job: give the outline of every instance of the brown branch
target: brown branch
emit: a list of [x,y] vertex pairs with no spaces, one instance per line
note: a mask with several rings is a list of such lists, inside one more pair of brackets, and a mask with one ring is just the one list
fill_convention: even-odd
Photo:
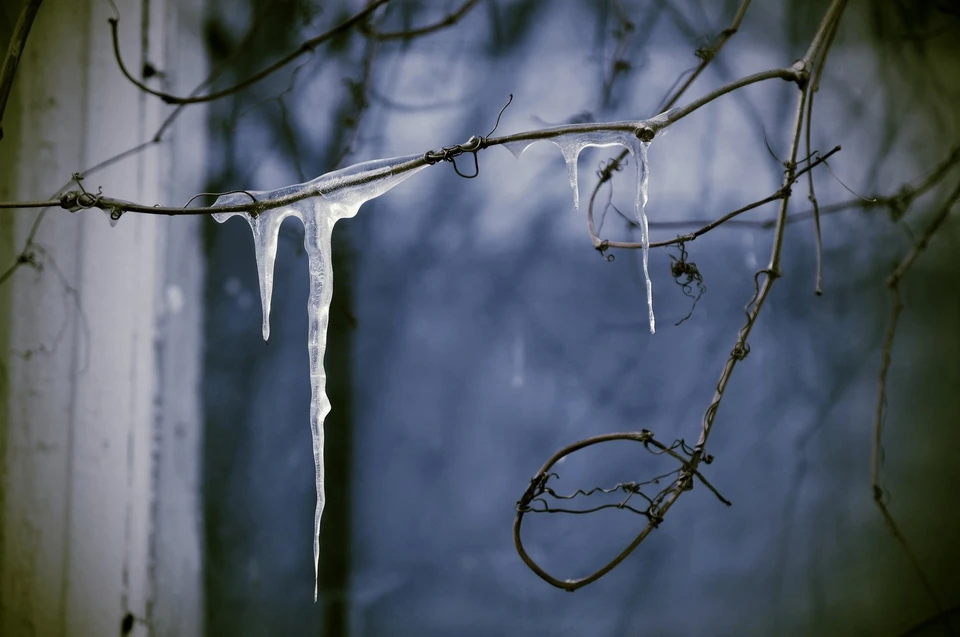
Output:
[[[889,208],[895,218],[901,217],[917,198],[928,192],[948,175],[952,169],[960,164],[960,146],[956,146],[936,168],[915,187],[906,183],[895,193],[888,195],[875,195],[869,198],[860,196],[852,199],[824,206],[819,206],[819,214],[822,216],[859,208],[864,209]],[[711,224],[715,221],[702,219],[691,219],[679,221],[650,221],[650,228],[673,229],[680,229]],[[763,229],[770,229],[774,227],[776,220],[744,220],[732,218],[722,224],[726,227],[737,227]],[[788,214],[788,224],[804,221],[814,218],[814,209]],[[628,249],[638,248],[641,244],[629,243],[620,244],[612,241],[605,244],[611,247],[620,247]],[[768,198],[754,203],[759,204],[768,203],[772,200]]]
[[[697,461],[703,453],[726,388],[738,361],[744,360],[749,352],[748,337],[776,279],[781,276],[780,262],[790,196],[789,192],[780,201],[769,265],[754,274],[755,292],[745,307],[746,321],[739,333],[733,349],[722,371],[712,401],[704,413],[701,433],[693,460]],[[811,61],[819,52],[826,35],[837,26],[848,0],[833,0],[822,20],[805,56],[793,66],[807,78]],[[810,87],[808,82],[798,82],[801,87],[796,111],[794,130],[782,188],[787,190],[796,178],[797,156],[805,121],[806,103]],[[824,61],[828,52],[824,51]],[[764,277],[761,285],[760,276]]]
[[[19,64],[32,26],[43,0],[27,0],[24,5],[19,16],[9,43],[8,50],[0,72],[0,124],[2,124],[3,117]],[[3,137],[2,126],[0,127],[0,141]]]
[[[716,228],[729,222],[744,213],[770,203],[790,196],[792,184],[796,182],[800,177],[811,172],[814,168],[823,163],[831,156],[841,150],[841,146],[836,146],[823,156],[819,156],[802,169],[794,173],[789,184],[782,186],[772,195],[744,206],[728,213],[715,220],[703,223],[702,227],[690,233],[678,236],[673,239],[650,243],[648,248],[663,247],[689,242]],[[613,241],[602,239],[596,234],[594,221],[592,213],[588,211],[588,227],[595,249],[617,248],[622,249],[640,249],[644,246],[640,243]],[[598,191],[595,190],[591,198],[591,204]],[[692,225],[686,222],[672,222],[677,224]]]
[[[663,112],[672,107],[693,83],[702,72],[715,58],[727,41],[737,32],[749,6],[751,0],[743,0],[731,24],[722,32],[714,46],[705,50],[707,51],[701,58],[701,62],[695,70],[691,77],[670,97],[665,98],[664,103],[658,111]],[[618,170],[628,155],[628,151],[624,149],[603,168],[600,179],[590,197],[591,206],[600,187],[604,183],[612,178],[614,171]],[[590,206],[588,213],[592,220],[593,210]]]
[[436,32],[455,25],[475,6],[479,4],[479,0],[467,0],[463,5],[440,20],[432,24],[417,28],[390,32],[380,32],[368,25],[361,25],[360,30],[365,36],[379,40],[407,40]]
[[[791,148],[781,188],[784,194],[780,201],[770,259],[767,267],[754,274],[755,291],[745,308],[746,322],[739,332],[735,345],[722,371],[712,400],[704,413],[699,440],[683,465],[684,477],[678,480],[656,498],[655,504],[647,513],[658,524],[683,493],[687,491],[700,464],[710,462],[711,458],[705,450],[715,417],[737,362],[744,359],[749,354],[748,337],[776,279],[780,276],[780,261],[790,196],[790,185],[798,178],[797,157],[803,131],[809,87],[809,70],[813,57],[819,54],[826,33],[835,28],[843,13],[847,0],[833,0],[822,21],[805,57],[797,62],[791,69],[791,79],[797,82],[799,90]],[[623,557],[619,557],[603,570],[583,580],[554,581],[526,558],[528,566],[553,585],[570,590],[595,580],[614,567]],[[622,555],[624,557],[645,539],[650,530],[644,530]],[[688,107],[678,112],[670,112],[675,121],[696,109]],[[607,181],[615,168],[608,165],[608,171],[601,175],[600,183]],[[515,539],[519,532],[519,519],[515,523]],[[699,100],[696,108],[704,104]]]
[[[599,579],[626,559],[663,520],[661,503],[671,494],[692,489],[695,478],[708,488],[721,502],[728,506],[733,505],[691,463],[689,457],[674,450],[678,448],[686,454],[693,452],[681,439],[670,446],[657,441],[651,431],[645,429],[638,432],[603,434],[581,440],[565,447],[553,454],[535,475],[517,505],[513,528],[514,545],[523,562],[542,579],[555,587],[572,592]],[[548,573],[527,553],[522,540],[522,522],[526,514],[555,512],[577,514],[591,513],[606,508],[626,509],[645,516],[648,522],[626,548],[603,566],[586,576],[575,579],[559,579]],[[615,441],[632,441],[640,443],[653,455],[667,455],[679,462],[679,467],[671,472],[640,483],[632,482],[628,493],[637,495],[648,503],[644,511],[622,503],[618,505],[607,505],[585,510],[553,508],[546,504],[543,495],[559,496],[546,485],[550,478],[557,475],[552,469],[563,459],[584,448]],[[661,480],[671,476],[676,476],[652,498],[643,494],[639,487],[661,484]],[[596,492],[610,493],[614,490],[598,488],[589,491],[579,490],[570,496],[559,497],[568,501],[579,495],[587,497]],[[542,507],[535,508],[534,504],[539,501]]]
[[[634,121],[603,123],[585,123],[539,129],[498,137],[473,137],[465,143],[446,148],[443,152],[429,151],[421,158],[409,161],[396,169],[402,172],[430,163],[450,159],[466,152],[475,153],[490,147],[520,141],[533,141],[550,140],[563,135],[604,131],[632,132],[646,141],[651,141],[660,130],[730,92],[751,84],[771,79],[787,79],[802,85],[805,75],[795,65],[789,68],[773,69],[745,77],[720,87],[682,109],[678,109],[662,120]],[[14,202],[0,202],[0,209],[15,209],[25,207],[60,207],[73,210],[95,208],[116,213],[134,212],[147,214],[180,215],[210,214],[220,212],[244,212],[259,213],[265,209],[283,206],[320,193],[319,191],[307,191],[267,201],[257,201],[225,207],[199,207],[195,208],[160,206],[151,206],[79,191],[69,191],[61,194],[55,199],[43,201]],[[344,180],[337,188],[355,185],[372,178],[367,176],[360,179]]]
[[666,96],[661,105],[660,112],[667,110],[673,106],[719,53],[728,40],[738,32],[741,23],[749,7],[751,0],[743,0],[731,24],[719,34],[718,38],[709,46],[698,49],[696,53],[701,61],[688,78],[672,96]]
[[327,31],[302,43],[299,47],[279,60],[247,78],[230,87],[201,96],[179,96],[153,89],[134,77],[123,62],[119,46],[118,25],[118,18],[109,18],[115,58],[122,73],[129,81],[142,91],[160,98],[167,104],[193,104],[214,101],[238,92],[268,77],[302,55],[313,52],[317,46],[363,21],[388,0],[373,0],[366,8]]
[[954,634],[945,616],[943,607],[919,560],[896,523],[884,499],[885,492],[881,483],[881,457],[883,453],[882,437],[884,416],[887,399],[887,379],[891,364],[892,351],[899,319],[904,307],[899,286],[902,278],[926,248],[929,242],[946,220],[953,208],[960,198],[960,183],[958,183],[941,208],[928,225],[924,233],[887,279],[887,286],[891,289],[893,300],[888,328],[883,344],[878,382],[878,391],[873,428],[873,440],[871,469],[873,498],[888,527],[909,561],[922,585],[927,596],[935,606],[938,614],[950,634]]

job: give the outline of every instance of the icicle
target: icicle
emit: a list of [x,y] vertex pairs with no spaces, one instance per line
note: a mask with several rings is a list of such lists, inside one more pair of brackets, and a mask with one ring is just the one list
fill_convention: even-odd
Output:
[[[598,147],[625,146],[632,151],[633,142],[636,138],[633,132],[600,130],[588,132],[566,133],[542,140],[525,140],[513,142],[509,142],[503,145],[518,159],[527,148],[538,141],[549,141],[558,146],[563,156],[568,172],[569,180],[573,195],[575,208],[579,209],[578,170],[578,158],[580,153],[584,148],[592,146]],[[637,127],[643,122],[636,122]]]
[[[518,158],[530,146],[538,141],[551,141],[560,149],[567,167],[575,208],[579,208],[578,173],[578,156],[585,147],[599,147],[624,146],[634,158],[637,169],[637,189],[635,199],[635,217],[641,229],[641,240],[642,258],[648,307],[648,316],[651,335],[655,332],[655,316],[653,307],[652,286],[648,266],[649,240],[649,230],[645,207],[647,202],[649,177],[647,155],[647,149],[651,143],[639,140],[633,131],[646,124],[657,123],[669,116],[669,111],[650,120],[620,123],[629,125],[631,130],[607,130],[572,132],[560,132],[552,136],[537,140],[522,140],[505,143],[505,147]],[[545,129],[542,133],[550,133],[552,129]]]
[[[280,225],[286,217],[293,215],[303,218],[295,206],[269,210],[257,216],[252,216],[246,213],[217,213],[213,215],[215,220],[222,223],[228,218],[237,215],[244,217],[250,226],[253,234],[262,308],[262,334],[265,341],[269,340],[274,265],[276,256]],[[213,205],[238,205],[252,202],[249,196],[241,193],[222,196]],[[250,192],[261,202],[270,192]]]
[[[235,215],[243,216],[251,227],[254,237],[263,312],[263,335],[266,340],[269,335],[269,316],[273,284],[273,275],[280,225],[287,216],[297,216],[305,227],[305,242],[310,278],[308,304],[309,325],[308,342],[311,389],[311,425],[315,466],[317,499],[314,532],[315,602],[317,597],[317,572],[320,523],[325,502],[323,450],[324,444],[323,422],[331,407],[325,392],[325,373],[323,365],[330,304],[332,297],[332,266],[331,243],[334,224],[340,219],[354,217],[363,203],[388,191],[426,166],[402,169],[403,164],[421,159],[422,155],[366,162],[324,175],[309,182],[272,191],[250,191],[220,196],[214,205],[236,205],[250,203],[251,196],[268,207],[256,216],[243,212],[218,213],[212,216],[220,223]],[[269,208],[271,202],[287,198],[291,199],[289,204]]]
[[649,168],[647,152],[650,143],[636,140],[634,146],[633,153],[636,158],[637,174],[637,189],[634,208],[636,218],[641,228],[641,238],[642,260],[645,282],[648,307],[648,316],[651,335],[655,333],[655,317],[653,308],[652,287],[648,266],[649,240],[649,233],[648,220],[645,209],[648,198]]

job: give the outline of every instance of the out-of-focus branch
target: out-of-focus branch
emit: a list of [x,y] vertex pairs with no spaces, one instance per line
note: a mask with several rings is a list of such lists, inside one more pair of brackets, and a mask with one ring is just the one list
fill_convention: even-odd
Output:
[[[43,0],[27,0],[24,5],[17,20],[0,73],[0,125],[2,123],[5,110],[24,48],[32,26]],[[0,140],[3,136],[2,126],[0,126]]]
[[200,96],[178,96],[151,88],[132,75],[124,63],[119,47],[118,18],[109,18],[114,52],[117,63],[124,76],[139,89],[147,93],[158,97],[168,104],[193,104],[214,101],[238,92],[268,77],[304,54],[313,52],[316,47],[367,19],[374,11],[390,0],[373,0],[367,7],[325,32],[302,43],[298,48],[262,70],[230,87]]
[[721,32],[715,41],[707,46],[699,48],[695,53],[701,61],[694,70],[677,90],[665,97],[659,110],[664,111],[672,107],[701,74],[717,55],[729,39],[738,32],[741,23],[749,7],[751,0],[743,0],[731,24]]
[[954,634],[945,616],[943,607],[930,581],[927,577],[919,561],[893,517],[884,499],[884,491],[880,474],[881,466],[883,424],[887,399],[887,379],[891,363],[892,351],[900,316],[904,307],[899,286],[902,278],[926,248],[929,242],[946,220],[955,205],[960,199],[960,183],[958,183],[943,205],[928,225],[923,234],[887,279],[887,285],[891,290],[893,298],[889,323],[883,345],[874,420],[871,470],[873,497],[890,531],[910,562],[928,597],[935,606],[938,614],[950,634]]
[[455,25],[464,17],[478,4],[480,0],[466,0],[461,6],[438,21],[426,26],[404,30],[388,32],[379,31],[365,23],[360,26],[361,32],[368,37],[380,40],[407,40],[436,32]]

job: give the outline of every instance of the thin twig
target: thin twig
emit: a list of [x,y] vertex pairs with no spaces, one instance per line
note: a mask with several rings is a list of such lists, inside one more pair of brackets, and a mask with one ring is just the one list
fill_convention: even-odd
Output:
[[[458,149],[455,156],[465,152],[474,153],[489,147],[521,141],[540,141],[553,139],[564,135],[605,131],[628,132],[651,139],[660,131],[693,112],[732,91],[751,84],[772,79],[784,79],[802,83],[804,75],[795,67],[775,69],[759,73],[734,81],[711,92],[682,109],[677,109],[661,119],[603,123],[583,123],[533,130],[500,137],[474,137],[464,143],[444,150]],[[128,201],[102,196],[80,201],[80,208],[96,208],[120,213],[131,212],[168,215],[192,215],[222,212],[259,212],[269,208],[277,208],[319,194],[319,190],[308,190],[266,201],[259,201],[227,206],[189,208],[162,206],[149,206]],[[28,207],[60,207],[71,209],[85,193],[71,192],[64,193],[58,198],[45,201],[30,201]],[[336,190],[359,184],[381,177],[380,173],[365,173],[361,176],[345,179],[337,184]],[[417,158],[395,167],[394,174],[405,172],[436,161]],[[18,202],[0,202],[0,209],[14,209],[24,207]]]
[[[726,214],[713,221],[705,222],[702,227],[690,233],[679,236],[673,239],[650,243],[648,248],[663,247],[689,242],[716,228],[728,223],[739,215],[767,204],[788,197],[790,193],[790,186],[803,175],[808,173],[831,156],[841,150],[841,146],[836,146],[823,156],[819,156],[807,166],[793,174],[791,182],[786,187],[782,186],[773,194],[760,200],[753,202]],[[588,226],[595,248],[642,249],[643,243],[613,241],[602,239],[596,234],[595,226],[592,215],[588,213]],[[675,224],[692,225],[685,222],[669,222]]]
[[662,102],[658,111],[662,112],[672,107],[700,75],[718,54],[729,39],[738,32],[741,23],[749,7],[751,0],[743,0],[731,24],[719,34],[716,40],[710,46],[699,48],[697,52],[700,62],[684,83],[672,95],[668,95]]
[[[691,76],[674,94],[665,98],[658,112],[664,112],[673,106],[693,83],[706,67],[712,62],[729,39],[736,34],[750,4],[750,0],[743,0],[732,22],[720,35],[714,46],[705,50],[700,63]],[[602,185],[611,179],[614,171],[618,169],[626,158],[629,151],[625,149],[608,162],[606,166],[601,172],[600,179],[595,186],[590,198],[591,205],[588,209],[588,214],[592,220],[593,213],[592,204],[596,196],[597,191]]]
[[[613,568],[643,541],[652,529],[656,527],[683,493],[688,490],[700,464],[710,462],[712,458],[706,451],[706,445],[720,404],[737,362],[744,359],[749,353],[748,337],[776,279],[781,275],[780,262],[790,197],[790,187],[801,173],[797,168],[797,157],[805,122],[808,93],[810,89],[809,71],[813,57],[820,54],[825,34],[836,28],[848,0],[833,0],[822,21],[805,57],[791,67],[788,79],[795,81],[799,89],[790,153],[781,187],[778,192],[782,192],[769,264],[754,275],[755,292],[745,307],[746,322],[739,332],[735,345],[721,373],[713,399],[705,411],[699,439],[690,456],[683,464],[683,477],[658,495],[646,513],[650,520],[647,526],[621,554],[594,574],[577,580],[559,580],[548,574],[531,559],[522,548],[519,537],[523,508],[543,484],[542,475],[560,455],[565,455],[566,450],[559,452],[552,457],[531,484],[518,505],[518,514],[514,524],[514,536],[518,551],[526,564],[541,577],[555,586],[568,590],[574,590],[597,579]],[[673,122],[704,104],[700,99],[694,106],[669,112],[665,119]],[[620,163],[614,159],[601,173],[600,184],[607,182]],[[589,438],[566,449],[574,449],[578,445],[593,444]],[[820,63],[826,58],[827,52],[824,48]]]
[[[737,340],[720,376],[714,396],[704,414],[701,435],[696,447],[695,459],[699,457],[709,437],[718,408],[737,362],[744,359],[750,351],[747,340],[759,313],[776,279],[781,276],[780,265],[781,253],[790,197],[788,192],[780,201],[769,265],[755,274],[755,293],[745,307],[746,321],[739,333]],[[789,191],[789,185],[796,179],[797,155],[804,123],[805,108],[809,83],[798,81],[801,87],[796,110],[794,130],[782,188]],[[811,57],[817,53],[825,31],[832,29],[835,21],[839,21],[847,0],[834,0],[828,9],[805,57],[794,65],[798,73],[808,76]],[[763,283],[759,282],[759,276],[763,276]]]
[[628,72],[631,67],[630,62],[625,57],[627,49],[636,30],[636,24],[629,19],[619,0],[614,0],[613,5],[621,24],[621,28],[614,30],[614,35],[617,42],[617,46],[613,54],[609,73],[605,75],[602,89],[603,97],[602,104],[605,108],[609,105],[614,85],[620,75]]
[[360,80],[351,83],[351,96],[354,103],[353,114],[346,123],[350,132],[349,139],[342,149],[333,163],[337,168],[341,167],[344,161],[355,151],[360,135],[362,121],[370,105],[368,94],[372,82],[374,63],[380,51],[380,39],[373,39],[367,46],[362,65],[362,72]]
[[[0,275],[0,286],[4,283],[23,265],[34,263],[34,239],[50,207],[51,201],[41,202],[26,201],[12,206],[0,204],[0,208],[43,208],[35,219],[27,238],[14,263]],[[115,155],[89,168],[77,173],[77,178],[83,179],[161,142],[164,135],[187,105],[178,105],[163,121],[151,139]],[[233,53],[224,60],[209,74],[207,78],[192,91],[191,95],[197,94],[221,75],[228,63],[242,51],[255,33],[259,20],[255,18],[254,25],[249,29]],[[266,2],[262,10],[263,13],[271,7],[271,2]],[[57,200],[55,205],[59,206],[61,201]],[[69,183],[61,189],[67,189]]]

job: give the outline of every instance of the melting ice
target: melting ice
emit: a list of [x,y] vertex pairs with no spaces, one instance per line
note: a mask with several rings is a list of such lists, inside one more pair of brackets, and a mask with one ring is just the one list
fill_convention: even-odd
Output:
[[[505,146],[518,158],[530,146],[538,141],[550,141],[558,146],[565,160],[573,195],[575,208],[579,208],[578,169],[578,156],[583,149],[592,146],[599,147],[624,146],[634,158],[637,171],[637,186],[634,204],[635,217],[641,229],[642,261],[645,281],[649,324],[651,334],[655,333],[655,317],[653,308],[652,289],[648,266],[649,238],[648,222],[645,210],[648,197],[649,169],[646,152],[651,142],[642,142],[633,131],[645,124],[658,121],[667,116],[669,112],[647,121],[619,123],[630,125],[633,130],[610,130],[563,132],[567,127],[557,127],[558,134],[544,139],[525,140],[506,143]],[[542,133],[550,133],[552,129],[544,129]]]
[[[305,229],[304,241],[309,264],[308,342],[311,383],[311,425],[316,476],[317,499],[314,532],[315,600],[317,596],[316,573],[319,555],[319,529],[324,506],[323,422],[331,407],[325,392],[325,374],[323,365],[330,304],[332,297],[332,266],[331,243],[334,224],[340,219],[354,217],[363,203],[383,194],[427,166],[421,154],[406,157],[369,161],[327,174],[308,182],[270,191],[245,191],[223,195],[216,200],[215,206],[249,205],[253,199],[262,204],[257,213],[225,212],[213,214],[214,218],[221,223],[234,216],[242,216],[253,231],[263,316],[262,331],[265,340],[269,338],[273,277],[280,227],[285,217],[294,216],[301,220]],[[651,333],[655,331],[651,284],[648,271],[649,232],[645,210],[649,177],[646,154],[649,143],[640,141],[633,132],[641,125],[655,122],[668,114],[664,114],[653,120],[627,123],[630,130],[614,131],[564,132],[563,128],[540,131],[551,135],[546,139],[559,147],[565,159],[574,196],[574,203],[578,208],[577,160],[580,152],[587,147],[624,146],[633,155],[637,169],[637,187],[635,201],[635,216],[641,228],[644,271]],[[517,157],[538,139],[512,142],[505,144]]]
[[231,206],[251,203],[251,197],[265,205],[261,213],[253,215],[243,212],[214,213],[214,218],[221,223],[236,215],[245,218],[253,232],[263,314],[262,332],[265,340],[269,338],[274,263],[276,258],[280,224],[290,215],[300,219],[305,229],[304,241],[309,264],[308,341],[311,387],[311,421],[317,497],[314,534],[315,600],[317,596],[316,579],[319,554],[319,530],[325,499],[324,491],[323,422],[331,408],[325,390],[325,374],[323,365],[330,303],[332,298],[332,266],[331,243],[334,224],[340,219],[354,217],[363,203],[383,194],[425,167],[420,154],[411,156],[366,162],[324,175],[308,182],[271,191],[248,191],[220,196],[214,206]]

